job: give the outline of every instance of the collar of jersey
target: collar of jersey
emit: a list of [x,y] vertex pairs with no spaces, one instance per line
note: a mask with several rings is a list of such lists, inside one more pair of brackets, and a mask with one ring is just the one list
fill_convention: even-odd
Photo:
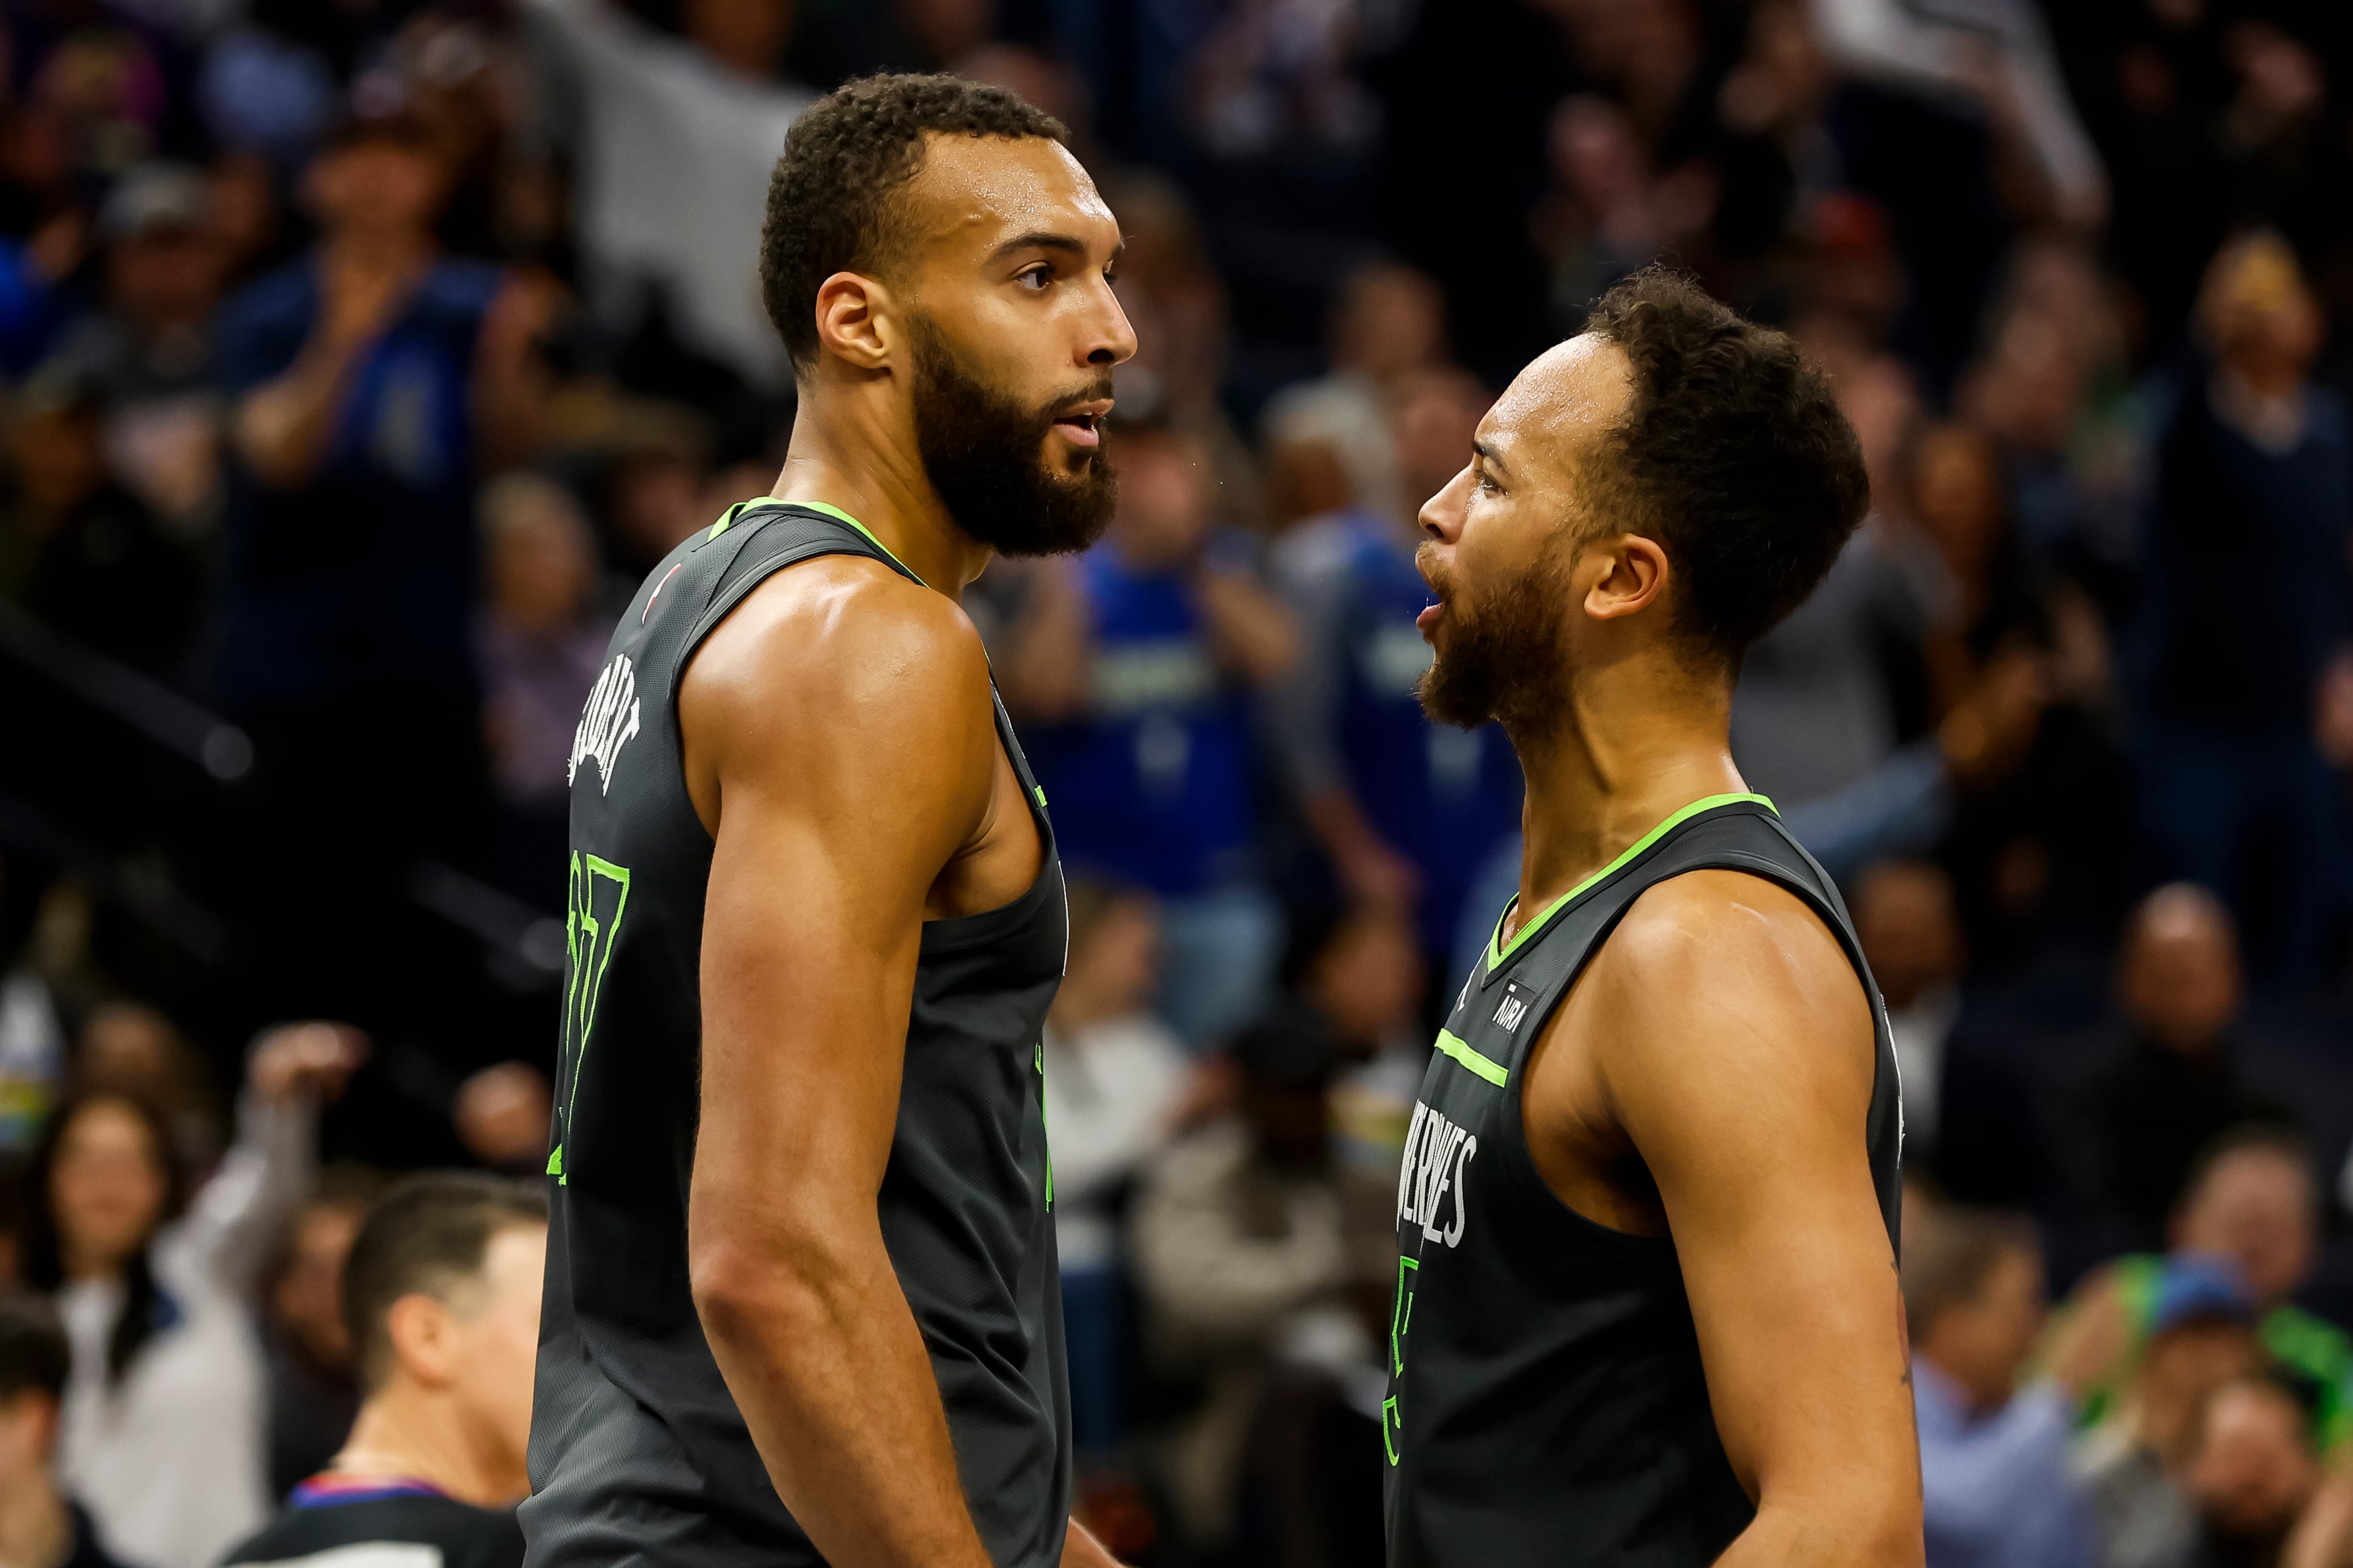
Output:
[[707,537],[713,538],[725,531],[746,510],[763,504],[793,507],[821,513],[849,525],[864,537],[902,570],[921,585],[929,585],[858,519],[839,508],[819,501],[786,501],[771,497],[761,500],[739,503],[711,528]]
[[1515,893],[1499,914],[1486,955],[1485,973],[1491,975],[1570,903],[1614,875],[1678,826],[1699,814],[1726,805],[1746,803],[1758,804],[1778,816],[1769,798],[1755,793],[1729,793],[1707,796],[1684,805],[1662,821],[1601,868],[1563,894],[1524,924],[1507,943],[1502,940],[1503,928],[1518,900]]

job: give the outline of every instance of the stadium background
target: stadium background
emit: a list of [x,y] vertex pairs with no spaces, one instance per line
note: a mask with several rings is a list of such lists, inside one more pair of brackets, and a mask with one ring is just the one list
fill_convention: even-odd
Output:
[[[1921,1202],[2023,1213],[2052,1292],[2130,1300],[2145,1336],[2196,1278],[2147,1259],[2184,1237],[2239,1248],[2214,1315],[2302,1333],[2290,1372],[2316,1453],[2353,1435],[2346,1155],[2353,1138],[2353,888],[2347,825],[2353,689],[2353,12],[2314,0],[5,0],[0,180],[0,1277],[58,1289],[57,1110],[112,1094],[157,1105],[164,1156],[204,1204],[237,1152],[278,1152],[240,1223],[269,1242],[224,1291],[262,1351],[143,1409],[151,1448],[127,1458],[69,1421],[68,1479],[90,1495],[246,1444],[281,1489],[330,1453],[350,1395],[321,1286],[377,1172],[465,1163],[528,1173],[542,1160],[566,941],[562,808],[574,727],[617,606],[670,543],[773,480],[792,396],[750,278],[768,163],[809,96],[871,68],[949,69],[1010,87],[1061,116],[1131,236],[1119,286],[1142,346],[1119,378],[1123,510],[1087,561],[995,566],[969,596],[1078,874],[1071,977],[1048,1048],[1087,1510],[1116,1544],[1160,1562],[1372,1563],[1390,1190],[1430,1013],[1513,884],[1517,779],[1497,738],[1438,734],[1410,711],[1410,513],[1458,465],[1483,403],[1613,279],[1662,258],[1798,337],[1835,381],[1873,468],[1875,516],[1816,600],[1751,659],[1735,710],[1736,760],[1846,886],[1899,1026]],[[246,1092],[258,1033],[304,1017],[348,1024],[366,1060],[328,1105]],[[2229,1220],[2187,1214],[2219,1140],[2252,1159]],[[2129,1405],[2130,1350],[2076,1393],[2084,1423]],[[292,382],[317,425],[292,457],[267,411]],[[2023,1385],[2081,1347],[2063,1330],[2021,1373]],[[2192,1531],[2224,1506],[2190,1488]]]

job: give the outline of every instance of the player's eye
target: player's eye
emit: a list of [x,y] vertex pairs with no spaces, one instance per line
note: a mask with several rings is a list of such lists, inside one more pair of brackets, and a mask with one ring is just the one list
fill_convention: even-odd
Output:
[[1474,487],[1481,490],[1500,493],[1500,488],[1483,469],[1474,468]]
[[1039,262],[1018,274],[1015,279],[1018,285],[1032,291],[1041,291],[1052,279],[1051,268],[1048,263]]

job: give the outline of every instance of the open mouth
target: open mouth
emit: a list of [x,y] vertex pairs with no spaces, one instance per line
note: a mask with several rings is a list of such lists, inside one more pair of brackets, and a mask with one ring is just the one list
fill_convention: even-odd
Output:
[[1103,399],[1082,405],[1057,416],[1053,422],[1055,428],[1074,445],[1085,448],[1092,448],[1101,445],[1103,423],[1113,406],[1111,400]]

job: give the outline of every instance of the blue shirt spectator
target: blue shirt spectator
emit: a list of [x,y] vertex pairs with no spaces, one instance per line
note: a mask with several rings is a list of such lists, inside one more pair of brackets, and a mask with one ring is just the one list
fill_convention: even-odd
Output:
[[1421,710],[1415,686],[1432,656],[1415,622],[1431,597],[1413,563],[1413,541],[1401,528],[1366,511],[1350,510],[1303,523],[1282,542],[1279,562],[1303,623],[1300,667],[1281,689],[1275,734],[1291,780],[1349,892],[1360,897],[1384,897],[1377,867],[1359,870],[1358,862],[1401,856],[1419,889],[1418,914],[1428,951],[1444,952],[1472,881],[1490,852],[1519,825],[1523,785],[1516,760],[1502,730],[1492,724],[1469,732],[1432,723]]
[[[500,284],[498,269],[477,262],[437,259],[374,338],[350,354],[343,398],[329,418],[306,485],[269,488],[242,468],[232,477],[223,690],[234,704],[318,698],[341,689],[395,681],[466,688],[476,563],[471,496],[475,458],[469,384],[478,331]],[[252,285],[226,307],[217,348],[226,392],[236,398],[286,374],[311,342],[332,305],[319,260],[308,258]]]
[[1008,701],[1025,720],[1025,744],[1046,794],[1065,860],[1160,894],[1163,927],[1162,1014],[1197,1043],[1240,1026],[1265,1005],[1282,931],[1279,909],[1256,878],[1250,693],[1286,675],[1296,658],[1296,637],[1287,610],[1255,581],[1247,539],[1213,529],[1207,458],[1181,436],[1149,426],[1119,434],[1121,505],[1103,542],[1075,564],[1043,563],[1000,669]]

